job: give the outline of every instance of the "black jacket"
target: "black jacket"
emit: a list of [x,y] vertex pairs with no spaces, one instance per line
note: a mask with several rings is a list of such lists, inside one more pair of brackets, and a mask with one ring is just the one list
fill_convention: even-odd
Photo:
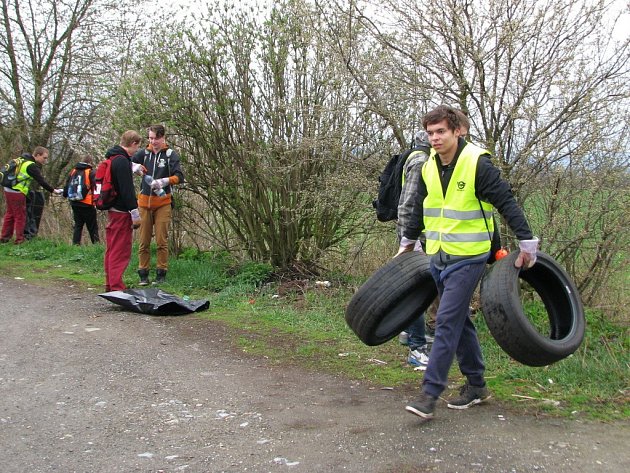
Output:
[[[476,194],[478,198],[493,205],[504,218],[518,240],[528,240],[534,237],[524,214],[514,197],[509,183],[501,178],[499,169],[493,165],[490,159],[490,154],[479,157],[475,182]],[[424,224],[422,212],[422,204],[428,192],[424,180],[420,178],[418,188],[418,197],[420,205],[414,206],[419,209],[420,216],[411,220],[419,224],[410,225],[403,229],[402,235],[411,240],[417,239],[424,228]],[[466,143],[465,139],[460,138],[457,152],[452,162],[447,166],[443,167],[438,157],[436,161],[441,177],[443,192],[445,193],[452,175],[454,167],[460,154]]]
[[47,182],[43,176],[41,171],[42,167],[34,158],[30,153],[24,153],[20,156],[23,158],[34,163],[27,168],[27,174],[33,178],[38,184],[49,192],[53,193],[54,187]]
[[130,157],[124,148],[116,144],[106,152],[106,158],[112,158],[111,166],[112,184],[118,195],[111,209],[122,211],[131,211],[138,207],[134,183]]

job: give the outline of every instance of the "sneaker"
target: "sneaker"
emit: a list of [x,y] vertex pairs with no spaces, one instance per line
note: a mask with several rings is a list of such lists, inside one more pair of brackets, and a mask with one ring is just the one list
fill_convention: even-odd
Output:
[[423,371],[427,368],[429,360],[428,351],[428,345],[424,345],[414,350],[410,350],[407,361],[408,364],[415,367],[415,368]]
[[428,419],[433,418],[434,414],[435,406],[437,398],[434,397],[422,392],[418,400],[410,403],[405,407],[405,410],[413,414],[423,418]]
[[408,333],[404,331],[403,331],[399,334],[398,339],[400,344],[403,345],[407,346],[408,344]]
[[466,382],[460,389],[460,393],[459,397],[454,398],[448,401],[447,407],[453,409],[466,409],[477,404],[479,404],[492,397],[486,386],[480,387],[473,386]]

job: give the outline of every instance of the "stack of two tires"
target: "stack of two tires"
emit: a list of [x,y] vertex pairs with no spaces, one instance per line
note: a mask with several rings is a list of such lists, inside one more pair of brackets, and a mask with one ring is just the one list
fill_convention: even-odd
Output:
[[[585,326],[584,310],[575,284],[555,260],[545,253],[539,252],[537,262],[531,269],[523,271],[513,266],[518,253],[513,253],[491,265],[483,277],[480,290],[481,308],[490,332],[501,348],[515,360],[529,366],[545,366],[565,358],[576,351],[584,338]],[[371,346],[382,344],[393,338],[402,331],[431,304],[437,295],[437,289],[430,273],[428,256],[415,252],[409,252],[398,256],[378,270],[356,292],[347,307],[345,316],[347,324],[364,343]],[[549,333],[540,333],[531,322],[523,309],[521,298],[521,281],[526,282],[539,297],[546,310],[549,321]]]

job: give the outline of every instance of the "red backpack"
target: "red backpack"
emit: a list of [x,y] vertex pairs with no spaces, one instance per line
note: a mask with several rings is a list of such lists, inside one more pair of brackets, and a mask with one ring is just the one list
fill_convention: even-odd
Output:
[[112,183],[111,166],[112,160],[123,155],[114,155],[100,162],[96,170],[95,179],[95,184],[93,193],[94,197],[94,204],[98,210],[107,210],[112,207],[118,195],[118,193]]

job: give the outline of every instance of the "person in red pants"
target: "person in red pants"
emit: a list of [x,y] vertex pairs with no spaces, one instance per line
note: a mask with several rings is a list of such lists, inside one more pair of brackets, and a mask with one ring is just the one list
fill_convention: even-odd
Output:
[[130,158],[139,148],[141,141],[141,136],[136,131],[130,130],[122,134],[119,145],[115,145],[106,152],[106,159],[111,159],[111,166],[112,184],[117,194],[116,198],[108,212],[108,222],[106,228],[106,246],[104,258],[104,268],[106,277],[105,288],[107,292],[127,289],[123,279],[123,275],[129,263],[131,257],[133,229],[138,228],[140,224],[140,218],[134,184]]
[[39,146],[34,149],[33,154],[25,153],[20,157],[21,161],[16,170],[16,183],[11,187],[3,187],[4,194],[6,205],[6,212],[4,216],[2,228],[0,235],[0,242],[5,243],[11,240],[15,232],[15,244],[19,244],[23,243],[25,239],[24,234],[27,213],[26,204],[26,196],[29,192],[29,188],[33,180],[40,184],[43,188],[52,193],[59,195],[63,193],[63,189],[54,189],[44,178],[41,172],[41,168],[47,161],[49,157],[49,152],[46,148]]

